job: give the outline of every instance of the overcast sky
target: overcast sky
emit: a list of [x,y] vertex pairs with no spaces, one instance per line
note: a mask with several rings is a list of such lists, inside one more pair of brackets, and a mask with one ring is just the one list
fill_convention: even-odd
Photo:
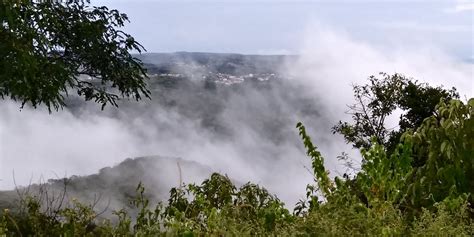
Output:
[[122,11],[128,14],[132,22],[125,29],[133,35],[151,52],[199,51],[204,52],[228,52],[258,54],[280,54],[297,53],[305,33],[314,25],[322,25],[327,28],[346,34],[355,39],[379,46],[422,45],[435,46],[451,55],[464,60],[473,60],[473,25],[474,1],[457,1],[453,0],[435,1],[370,1],[364,0],[342,1],[279,1],[275,0],[253,1],[248,0],[212,1],[189,1],[184,0],[164,1],[115,1],[92,1],[96,5],[105,5]]

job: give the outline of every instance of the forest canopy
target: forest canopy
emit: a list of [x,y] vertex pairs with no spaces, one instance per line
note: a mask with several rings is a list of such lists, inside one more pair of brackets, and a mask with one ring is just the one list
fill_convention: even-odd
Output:
[[128,20],[127,15],[115,10],[111,10],[104,6],[98,7],[91,5],[89,1],[0,1],[0,98],[8,97],[13,100],[21,102],[23,106],[28,103],[34,107],[43,104],[49,109],[59,109],[65,105],[64,98],[68,93],[75,92],[86,100],[92,100],[101,104],[102,108],[107,104],[117,105],[115,101],[121,97],[131,97],[137,100],[149,96],[145,81],[147,76],[142,63],[129,52],[133,51],[141,52],[145,49],[130,35],[120,29]]

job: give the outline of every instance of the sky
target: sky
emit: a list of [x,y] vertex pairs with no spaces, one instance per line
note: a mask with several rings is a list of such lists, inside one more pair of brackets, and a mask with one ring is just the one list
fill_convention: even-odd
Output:
[[474,1],[439,0],[421,1],[370,1],[366,0],[326,1],[286,1],[268,0],[252,1],[248,0],[208,1],[175,0],[171,1],[105,1],[91,1],[95,5],[105,5],[128,14],[131,20],[125,29],[144,45],[148,52],[168,52],[185,51],[239,53],[250,54],[297,54],[305,35],[314,25],[323,26],[347,35],[356,40],[361,40],[375,46],[384,47],[434,46],[450,55],[463,60],[473,61],[473,23]]

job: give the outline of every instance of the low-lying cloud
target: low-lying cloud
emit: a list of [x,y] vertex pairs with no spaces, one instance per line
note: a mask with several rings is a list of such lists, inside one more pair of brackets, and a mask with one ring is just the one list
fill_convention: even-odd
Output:
[[[289,62],[280,69],[282,75],[289,79],[259,88],[250,86],[219,88],[213,92],[204,92],[198,79],[188,87],[158,91],[152,101],[123,102],[119,108],[108,108],[103,112],[95,104],[83,104],[71,110],[67,109],[50,114],[44,109],[25,108],[20,111],[19,104],[6,100],[0,102],[0,189],[14,188],[13,171],[18,185],[27,185],[30,181],[35,182],[41,177],[50,178],[96,173],[102,167],[115,165],[128,157],[155,155],[179,157],[206,165],[219,172],[226,173],[232,178],[240,182],[253,181],[266,187],[291,206],[303,196],[305,185],[313,179],[304,166],[310,166],[294,125],[299,121],[303,121],[326,159],[327,166],[334,176],[344,172],[344,168],[336,158],[342,151],[350,152],[352,157],[358,158],[358,151],[353,151],[340,137],[331,133],[330,127],[341,119],[347,119],[346,107],[352,100],[351,83],[364,83],[368,76],[379,72],[400,73],[434,85],[455,86],[463,97],[473,97],[473,65],[452,58],[430,46],[399,46],[388,48],[376,47],[317,25],[309,28],[304,38],[298,60]],[[173,106],[162,104],[166,100],[173,100]],[[182,180],[186,182],[195,182],[200,180]],[[169,180],[175,185],[176,180]]]

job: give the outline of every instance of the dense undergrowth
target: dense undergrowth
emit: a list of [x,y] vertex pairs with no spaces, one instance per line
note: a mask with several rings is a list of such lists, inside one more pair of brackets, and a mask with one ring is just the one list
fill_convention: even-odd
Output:
[[306,187],[306,199],[298,202],[294,210],[288,210],[280,200],[262,187],[251,183],[236,187],[227,176],[215,173],[200,185],[192,184],[171,189],[168,203],[149,204],[143,185],[138,185],[136,197],[132,199],[129,207],[114,212],[115,217],[108,219],[98,216],[91,206],[75,201],[63,207],[52,210],[34,196],[23,199],[19,211],[2,210],[0,221],[0,236],[140,236],[173,235],[192,236],[211,235],[216,236],[227,235],[244,236],[251,235],[264,236],[268,235],[295,236],[354,236],[361,235],[394,236],[418,235],[425,236],[441,235],[446,236],[474,236],[474,199],[472,195],[474,188],[474,99],[470,99],[466,104],[459,100],[441,101],[436,108],[435,115],[426,118],[416,130],[408,130],[401,137],[400,142],[390,154],[374,139],[370,147],[360,149],[363,159],[361,170],[353,177],[347,175],[330,180],[329,173],[324,166],[324,159],[300,122],[297,126],[311,161],[315,182]]

